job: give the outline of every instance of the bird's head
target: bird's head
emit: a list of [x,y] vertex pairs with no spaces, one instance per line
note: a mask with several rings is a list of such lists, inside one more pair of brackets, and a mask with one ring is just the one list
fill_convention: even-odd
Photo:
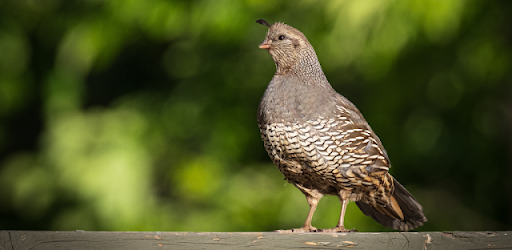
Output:
[[259,46],[259,48],[267,50],[272,57],[276,65],[277,73],[283,74],[291,71],[300,66],[301,62],[309,58],[302,58],[305,57],[311,57],[311,51],[316,60],[316,55],[312,47],[307,39],[302,32],[290,26],[283,23],[275,23],[272,25],[260,18],[257,22],[261,24],[269,27],[267,34],[263,42]]

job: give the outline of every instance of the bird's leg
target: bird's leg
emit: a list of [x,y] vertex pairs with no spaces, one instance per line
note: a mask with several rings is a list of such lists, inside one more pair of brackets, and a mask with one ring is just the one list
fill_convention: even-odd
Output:
[[[293,184],[300,190],[301,190],[306,197],[308,203],[310,207],[308,215],[304,224],[303,227],[296,229],[292,229],[291,232],[295,233],[308,232],[318,232],[317,228],[312,226],[312,219],[315,211],[319,202],[319,200],[324,196],[318,190],[306,188],[299,184]],[[291,231],[286,230],[278,230],[281,232],[290,232]]]
[[344,218],[346,211],[348,203],[348,200],[346,199],[344,199],[340,201],[342,202],[341,208],[340,215],[338,223],[336,227],[337,228],[341,230],[345,230],[344,223]]
[[349,199],[348,198],[346,199],[340,198],[341,206],[341,208],[339,220],[337,226],[333,228],[329,229],[323,229],[322,232],[351,232],[356,231],[355,229],[349,230],[347,230],[344,226],[344,218],[348,203],[349,203]]
[[276,230],[277,232],[284,233],[295,233],[314,232],[318,232],[317,228],[312,226],[312,219],[317,206],[319,201],[322,197],[323,195],[315,190],[305,190],[301,187],[298,188],[302,190],[305,195],[307,200],[310,207],[308,215],[303,227],[290,230]]
[[300,230],[312,232],[316,232],[317,230],[317,228],[312,226],[312,219],[315,211],[317,207],[319,201],[321,197],[317,197],[309,195],[306,195],[306,198],[308,203],[310,207],[308,215],[306,220],[302,228],[298,229]]

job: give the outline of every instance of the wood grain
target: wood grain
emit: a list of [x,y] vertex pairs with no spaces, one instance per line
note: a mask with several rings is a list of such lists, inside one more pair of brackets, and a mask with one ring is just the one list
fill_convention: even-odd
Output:
[[404,232],[366,233],[338,233],[334,234],[314,233],[292,234],[273,232],[224,232],[220,233],[210,232],[110,232],[84,231],[0,231],[0,250],[45,249],[180,249],[314,249],[318,248],[325,249],[512,249],[512,231],[488,232]]

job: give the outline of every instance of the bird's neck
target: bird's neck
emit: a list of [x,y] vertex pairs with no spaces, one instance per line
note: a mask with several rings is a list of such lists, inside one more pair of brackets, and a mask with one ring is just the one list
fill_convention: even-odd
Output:
[[319,83],[328,82],[322,69],[316,54],[313,48],[307,48],[299,53],[300,56],[296,59],[294,64],[290,66],[286,65],[282,65],[276,64],[277,68],[277,74],[292,74],[296,75],[306,83]]

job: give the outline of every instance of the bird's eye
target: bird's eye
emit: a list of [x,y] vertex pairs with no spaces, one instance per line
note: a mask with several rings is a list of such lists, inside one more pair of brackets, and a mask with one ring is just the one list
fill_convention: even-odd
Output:
[[283,35],[281,35],[277,38],[280,40],[284,40],[285,38],[285,36]]

